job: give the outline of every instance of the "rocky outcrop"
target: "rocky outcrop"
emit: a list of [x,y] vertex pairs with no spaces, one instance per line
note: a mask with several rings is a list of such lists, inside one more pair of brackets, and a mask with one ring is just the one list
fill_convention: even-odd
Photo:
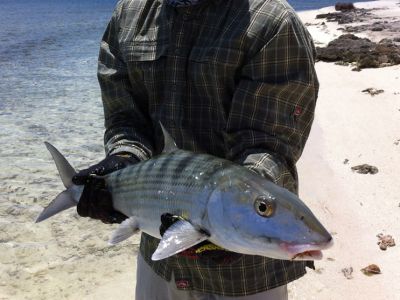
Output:
[[373,9],[362,9],[354,8],[348,3],[337,3],[336,8],[337,12],[316,15],[316,19],[326,19],[321,23],[330,22],[336,22],[342,26],[336,29],[345,33],[370,33],[372,37],[376,36],[380,34],[383,36],[390,37],[395,44],[400,42],[400,18],[396,17],[388,18],[383,18],[375,14]]
[[354,4],[353,3],[349,3],[340,2],[336,3],[335,8],[336,11],[343,11],[341,12],[345,11],[354,10],[355,8]]
[[356,9],[346,10],[341,10],[340,12],[336,12],[323,14],[318,14],[315,19],[327,19],[328,22],[338,22],[338,24],[349,24],[355,22],[363,22],[369,19],[371,15],[370,10],[366,9],[358,9],[354,8]]
[[390,22],[386,21],[377,21],[375,22],[358,25],[352,26],[345,26],[343,30],[349,33],[357,33],[369,31],[384,31],[395,34],[396,32],[400,35],[400,21],[394,21]]
[[359,69],[368,68],[375,68],[400,64],[400,46],[397,45],[388,40],[383,40],[379,43],[375,43],[365,38],[360,38],[352,34],[345,34],[329,43],[327,47],[317,47],[317,59],[323,61],[334,62],[355,63]]

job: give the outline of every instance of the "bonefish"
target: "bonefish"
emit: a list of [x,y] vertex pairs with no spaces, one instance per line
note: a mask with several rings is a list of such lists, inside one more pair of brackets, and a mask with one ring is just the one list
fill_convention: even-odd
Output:
[[[201,154],[178,149],[168,132],[163,128],[165,147],[161,155],[103,176],[107,189],[111,192],[114,209],[128,216],[111,236],[110,244],[116,244],[128,238],[140,230],[161,240],[158,247],[152,256],[152,260],[161,260],[185,250],[205,240],[209,241],[227,250],[239,253],[289,260],[310,260],[321,259],[323,250],[332,245],[332,237],[311,211],[296,195],[238,164],[206,154]],[[50,144],[46,143],[47,148],[51,153],[66,189],[57,196],[39,215],[36,222],[40,222],[66,209],[77,205],[84,187],[75,185],[70,181],[76,172],[60,152]],[[161,237],[159,232],[160,217],[164,212],[181,217]]]

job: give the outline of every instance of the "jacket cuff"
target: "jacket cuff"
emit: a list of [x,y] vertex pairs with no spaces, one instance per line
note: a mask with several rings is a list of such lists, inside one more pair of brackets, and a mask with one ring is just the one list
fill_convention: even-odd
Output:
[[273,158],[271,154],[265,153],[256,153],[248,155],[243,161],[242,165],[247,168],[257,173],[267,179],[279,185],[280,178],[282,173],[282,168],[278,162]]
[[264,153],[255,153],[249,154],[243,158],[240,164],[276,184],[287,189],[292,192],[296,194],[298,193],[298,187],[297,176],[294,177],[285,164],[276,156],[270,153]]
[[150,153],[152,152],[143,145],[139,143],[125,140],[121,140],[117,142],[117,143],[109,145],[110,144],[106,145],[106,153],[107,157],[109,155],[116,154],[124,152],[125,153],[129,153],[136,157],[139,161],[147,160],[151,157]]

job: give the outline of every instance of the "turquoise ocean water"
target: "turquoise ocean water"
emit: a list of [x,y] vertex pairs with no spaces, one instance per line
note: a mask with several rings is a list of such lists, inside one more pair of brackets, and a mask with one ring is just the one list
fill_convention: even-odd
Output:
[[[97,58],[99,41],[117,0],[0,0],[0,179],[5,166],[30,164],[42,161],[42,157],[48,157],[42,143],[46,140],[66,148],[78,157],[88,160],[103,155],[102,144],[103,125],[100,95],[96,77]],[[336,1],[320,0],[300,1],[288,1],[298,10],[309,9],[332,5]]]
[[[1,0],[0,7],[0,116],[15,111],[29,112],[36,108],[41,108],[40,114],[45,113],[45,108],[62,107],[65,103],[65,110],[73,109],[75,104],[96,101],[99,95],[96,79],[96,63],[99,40],[117,0],[71,0],[67,1],[55,0]],[[298,10],[309,9],[332,5],[337,1],[317,0],[301,1],[297,0],[288,2]]]

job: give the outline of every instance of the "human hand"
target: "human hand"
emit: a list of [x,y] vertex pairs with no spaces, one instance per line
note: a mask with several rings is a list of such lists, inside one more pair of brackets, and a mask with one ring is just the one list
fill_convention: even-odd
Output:
[[111,194],[107,189],[104,179],[96,176],[102,176],[123,168],[131,164],[137,163],[139,160],[135,157],[131,155],[118,155],[114,154],[107,157],[99,163],[92,166],[87,169],[81,171],[72,178],[72,182],[77,185],[85,185],[77,207],[77,211],[80,216],[98,219],[107,224],[120,223],[128,217],[117,211],[113,207],[112,198]]
[[[224,249],[206,240],[196,245],[177,254],[177,255],[181,257],[185,257],[191,259],[198,259],[202,262],[208,264],[208,263],[219,264],[230,264],[235,262],[242,257],[242,254],[231,252]],[[163,236],[166,231],[173,224],[182,219],[179,217],[168,213],[164,213],[166,214],[161,215],[160,235]]]

